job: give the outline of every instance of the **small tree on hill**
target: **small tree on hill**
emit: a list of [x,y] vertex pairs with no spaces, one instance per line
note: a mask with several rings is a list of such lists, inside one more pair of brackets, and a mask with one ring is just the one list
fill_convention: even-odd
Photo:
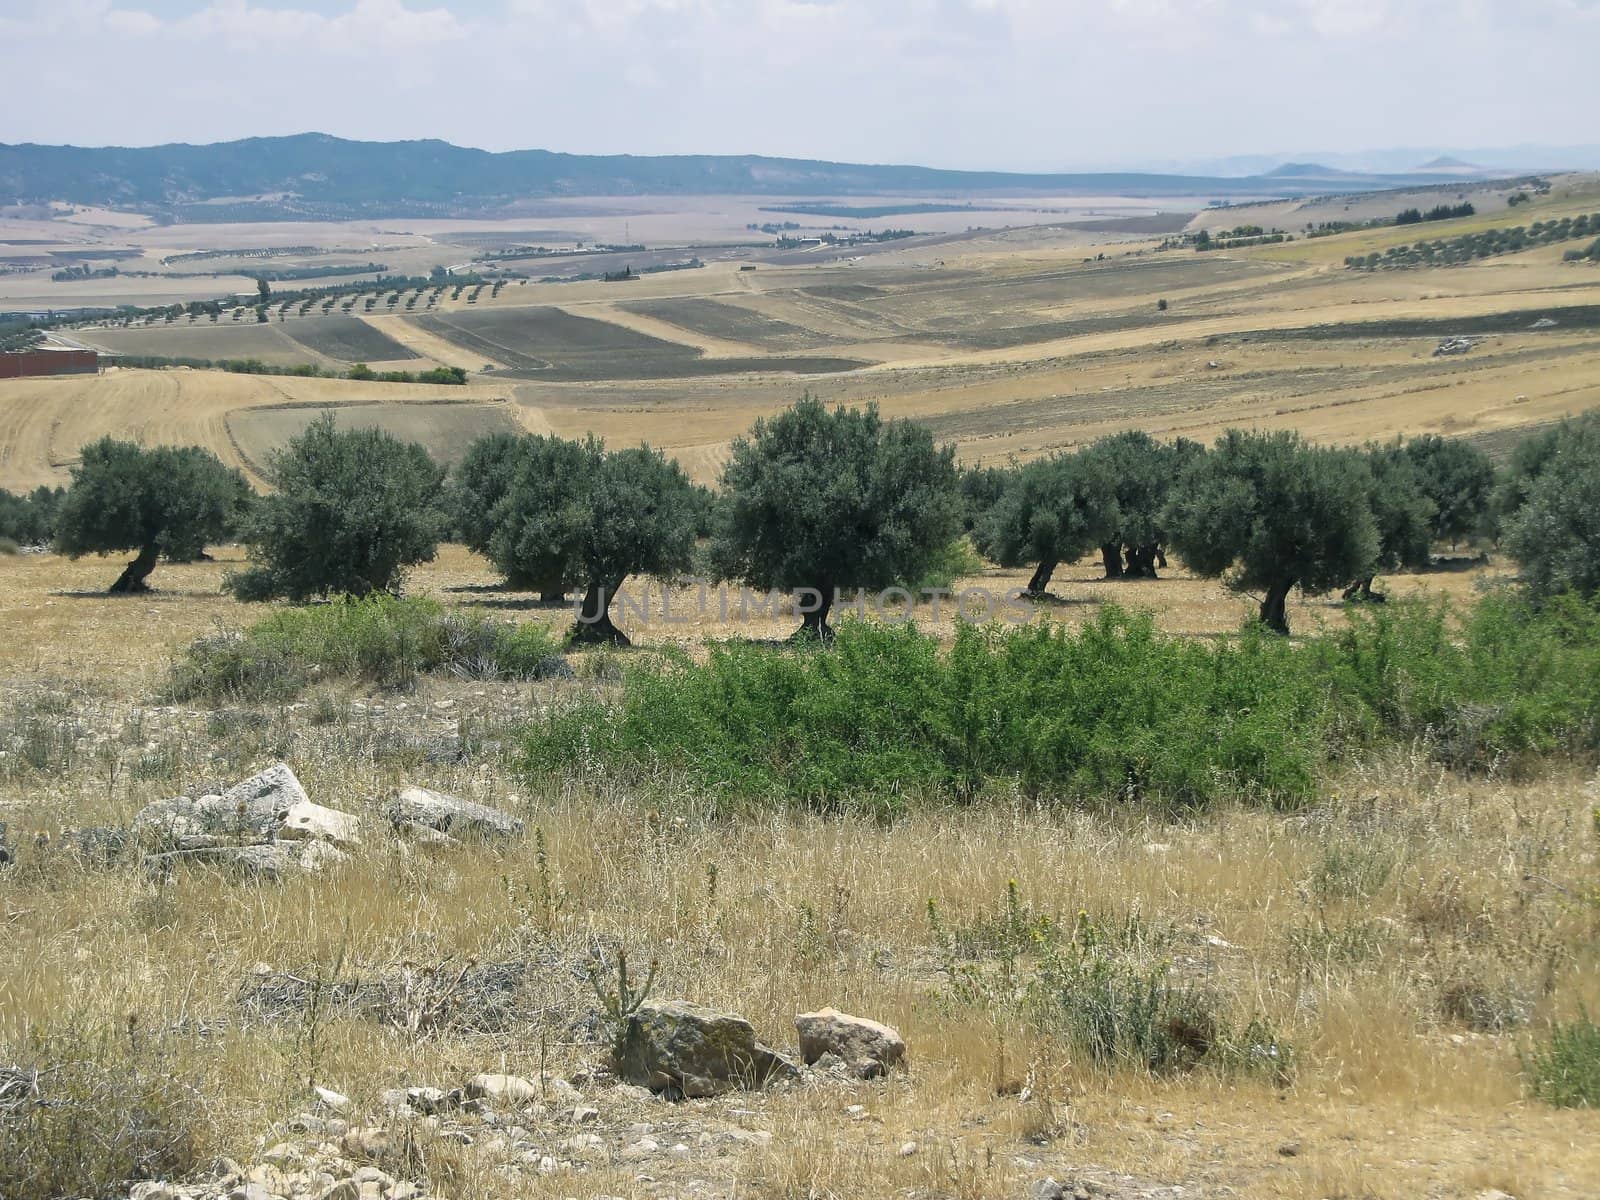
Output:
[[723,577],[766,589],[802,590],[803,623],[796,637],[833,635],[827,619],[839,589],[874,589],[907,585],[917,580],[961,531],[961,502],[953,450],[936,448],[926,428],[903,420],[882,421],[876,408],[830,410],[808,395],[784,413],[758,421],[750,436],[737,439],[722,477],[723,507],[711,557]]
[[629,638],[612,622],[610,607],[628,576],[642,574],[663,577],[688,570],[692,561],[697,513],[693,488],[676,463],[645,446],[610,452],[593,437],[581,443],[554,438],[533,438],[523,445],[509,489],[494,510],[489,556],[509,575],[533,580],[544,590],[582,587],[584,594],[572,641],[629,645]]
[[381,430],[338,430],[331,415],[324,415],[272,456],[267,470],[276,492],[260,501],[242,531],[254,566],[226,578],[225,585],[243,600],[283,597],[297,602],[334,594],[364,595],[398,588],[406,566],[432,560],[446,524],[441,498],[444,473],[420,444],[402,441]]
[[1230,585],[1244,591],[1261,591],[1260,619],[1269,629],[1287,634],[1286,598],[1295,586],[1312,595],[1370,574],[1379,555],[1378,534],[1368,500],[1372,477],[1364,462],[1354,452],[1313,447],[1292,433],[1261,433],[1228,431],[1207,455],[1193,463],[1176,486],[1164,518],[1174,549],[1197,575],[1219,577],[1231,572]]
[[1424,435],[1408,440],[1404,451],[1416,468],[1418,486],[1435,508],[1431,531],[1432,540],[1455,544],[1483,531],[1493,499],[1495,484],[1495,466],[1481,449],[1463,440],[1432,435]]
[[55,521],[56,550],[71,557],[132,551],[137,555],[108,590],[115,595],[148,591],[147,579],[162,555],[192,559],[206,543],[220,539],[232,530],[252,494],[240,473],[222,464],[213,454],[197,447],[160,447],[146,449],[107,437],[85,447]]
[[1106,579],[1155,579],[1157,568],[1166,566],[1163,549],[1168,537],[1162,518],[1175,481],[1192,461],[1205,453],[1202,445],[1182,438],[1171,444],[1161,443],[1144,432],[1131,430],[1101,439],[1087,449],[1088,457],[1100,467],[1111,482],[1117,510],[1117,524],[1100,547]]
[[1384,445],[1370,445],[1363,451],[1371,478],[1369,501],[1378,538],[1378,554],[1372,572],[1358,578],[1343,592],[1346,600],[1381,601],[1386,597],[1371,590],[1375,572],[1427,567],[1438,514],[1434,502],[1425,492],[1422,474],[1409,450],[1397,442]]
[[974,539],[980,551],[1003,567],[1013,568],[1033,564],[1035,568],[1025,591],[1030,596],[1044,596],[1057,565],[1071,562],[1111,539],[1120,525],[1113,478],[1103,462],[1085,452],[1040,459],[1024,465],[999,500],[989,510],[975,530]]
[[1588,599],[1600,595],[1600,419],[1566,422],[1556,429],[1550,450],[1527,485],[1524,501],[1508,521],[1505,532],[1506,546],[1521,567],[1530,592],[1541,600],[1570,590]]

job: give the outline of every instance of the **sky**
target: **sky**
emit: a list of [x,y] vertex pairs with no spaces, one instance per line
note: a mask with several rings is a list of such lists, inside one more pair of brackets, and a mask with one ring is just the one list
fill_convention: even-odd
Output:
[[1407,146],[1480,146],[1595,142],[1593,114],[1600,110],[1600,0],[0,0],[0,142],[142,145],[314,131],[377,141],[431,137],[488,149],[543,148],[583,153],[749,153],[983,169],[1042,170],[1186,162],[1224,155]]

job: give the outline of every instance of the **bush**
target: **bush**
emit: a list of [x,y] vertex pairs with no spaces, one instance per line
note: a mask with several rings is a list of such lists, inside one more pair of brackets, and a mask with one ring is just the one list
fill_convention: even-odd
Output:
[[1510,554],[1519,562],[1531,593],[1541,598],[1572,591],[1584,596],[1600,595],[1600,421],[1591,420],[1560,425],[1536,473],[1526,485],[1525,500],[1506,524],[1505,541]]
[[405,567],[431,560],[448,521],[443,509],[443,471],[419,444],[402,441],[379,429],[338,431],[330,414],[316,420],[271,458],[268,473],[277,491],[260,501],[242,531],[254,566],[224,579],[225,586],[243,601],[282,597],[298,602],[334,594],[364,595],[398,588]]
[[1157,633],[1150,618],[1107,607],[1086,627],[960,628],[948,651],[915,629],[847,622],[833,651],[784,650],[734,643],[712,646],[707,662],[635,668],[614,704],[592,698],[548,712],[528,731],[523,762],[528,775],[597,771],[703,794],[726,805],[769,802],[890,812],[923,798],[970,800],[1011,788],[1050,801],[1117,800],[1193,807],[1226,797],[1287,807],[1310,797],[1328,766],[1366,747],[1421,743],[1451,765],[1471,769],[1530,755],[1600,750],[1600,608],[1569,598],[1537,610],[1511,596],[1493,596],[1458,618],[1446,606],[1398,602],[1353,616],[1348,628],[1291,645],[1255,629],[1214,644]]
[[433,601],[378,596],[282,611],[242,633],[226,633],[198,640],[171,666],[166,692],[174,700],[277,702],[292,699],[318,680],[340,678],[386,688],[409,688],[422,673],[442,671],[473,678],[520,680],[543,677],[558,656],[558,646],[545,627],[536,625],[509,626],[491,622],[479,615],[445,611]]
[[127,1195],[130,1181],[187,1177],[202,1167],[204,1104],[196,1090],[182,1082],[165,1045],[150,1042],[130,1025],[127,1031],[88,1033],[77,1030],[31,1035],[22,1047],[19,1069],[0,1070],[0,1194],[10,1200],[53,1200],[57,1197]]
[[1531,1080],[1531,1090],[1537,1099],[1557,1107],[1600,1107],[1600,1028],[1585,1012],[1570,1023],[1554,1023],[1546,1039],[1532,1050],[1524,1063]]

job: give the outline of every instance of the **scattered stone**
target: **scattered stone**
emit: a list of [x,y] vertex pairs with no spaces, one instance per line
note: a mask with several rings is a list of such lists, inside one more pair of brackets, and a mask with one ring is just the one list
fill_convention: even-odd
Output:
[[795,1066],[777,1052],[757,1041],[751,1023],[739,1015],[680,1000],[647,1002],[628,1018],[616,1067],[618,1075],[626,1081],[662,1092],[693,1098],[718,1095],[733,1089],[761,1087],[775,1077],[796,1075]]
[[349,1157],[377,1161],[384,1161],[396,1157],[400,1150],[400,1143],[386,1128],[374,1127],[355,1127],[345,1134],[340,1143],[341,1150]]
[[459,1106],[463,1094],[459,1091],[446,1092],[442,1089],[434,1087],[410,1087],[403,1092],[404,1103],[417,1112],[430,1116]]
[[1067,1200],[1067,1192],[1063,1185],[1052,1177],[1047,1176],[1034,1182],[1031,1186],[1029,1192],[1029,1200]]
[[293,1169],[299,1167],[304,1160],[299,1148],[289,1143],[277,1143],[262,1153],[260,1157],[263,1163],[276,1167]]
[[410,824],[420,825],[438,832],[456,836],[472,836],[482,838],[506,838],[520,836],[524,827],[522,821],[496,809],[421,787],[406,787],[399,790],[384,809],[385,815],[397,829]]
[[1287,1157],[1296,1157],[1300,1155],[1302,1148],[1300,1141],[1289,1141],[1280,1145],[1277,1152],[1280,1156]]
[[315,873],[345,860],[345,854],[327,843],[260,842],[246,845],[224,845],[176,850],[149,855],[144,860],[145,871],[154,878],[164,878],[181,865],[201,865],[215,868],[228,875],[273,880],[300,873]]
[[349,1109],[351,1102],[347,1096],[327,1088],[314,1085],[313,1089],[320,1103],[336,1112],[343,1112]]
[[825,1008],[815,1012],[796,1015],[795,1022],[803,1057],[808,1064],[815,1064],[826,1054],[832,1054],[846,1063],[852,1072],[863,1078],[875,1078],[903,1062],[906,1052],[905,1042],[895,1029],[874,1021],[842,1013],[832,1008]]
[[907,1141],[900,1146],[898,1152],[898,1157],[905,1158],[911,1157],[917,1154],[919,1150],[919,1144],[915,1141]]
[[625,1148],[621,1151],[621,1158],[627,1161],[635,1161],[649,1157],[659,1152],[661,1147],[658,1142],[651,1138],[646,1137],[641,1139]]
[[360,1200],[360,1186],[352,1179],[346,1179],[336,1182],[321,1193],[317,1200]]
[[361,823],[356,816],[316,804],[306,800],[293,805],[282,814],[278,833],[280,837],[292,839],[314,839],[328,842],[341,847],[358,846],[361,842]]
[[167,1183],[161,1182],[142,1182],[134,1185],[129,1194],[129,1200],[181,1200],[179,1192]]
[[1558,327],[1558,322],[1551,318],[1545,317],[1537,320],[1529,326],[1529,330],[1540,330]]
[[182,796],[148,805],[134,818],[133,831],[141,842],[151,849],[200,849],[246,838],[266,839],[275,835],[283,814],[298,804],[310,801],[291,769],[282,762],[218,795],[204,795],[196,799]]
[[541,1093],[535,1084],[522,1077],[504,1074],[479,1074],[465,1084],[465,1095],[470,1099],[482,1099],[497,1103],[521,1106],[538,1101]]
[[600,1112],[596,1107],[579,1105],[573,1109],[572,1118],[575,1124],[587,1124],[597,1122],[600,1117]]

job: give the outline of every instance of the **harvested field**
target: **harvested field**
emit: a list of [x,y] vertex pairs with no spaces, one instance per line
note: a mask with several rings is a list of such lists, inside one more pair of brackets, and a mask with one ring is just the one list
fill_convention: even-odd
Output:
[[253,359],[275,366],[292,366],[310,363],[329,368],[339,367],[339,362],[290,336],[290,323],[231,322],[225,318],[215,326],[203,322],[190,326],[183,319],[170,325],[159,324],[144,328],[86,330],[82,340],[120,354],[168,358],[189,358],[215,361]]
[[395,362],[419,357],[416,353],[365,321],[352,316],[327,316],[299,319],[287,324],[284,328],[294,340],[320,356],[348,363]]
[[325,413],[331,414],[340,428],[381,429],[401,439],[421,442],[440,463],[451,465],[460,460],[475,439],[493,433],[516,432],[520,429],[513,406],[469,402],[433,401],[415,403],[393,402],[352,403],[326,406],[304,404],[245,408],[230,413],[226,422],[228,435],[252,470],[259,474],[272,453]]
[[857,360],[824,358],[718,359],[703,357],[697,349],[652,337],[611,323],[579,316],[554,307],[503,307],[474,312],[456,312],[410,318],[422,329],[507,364],[506,375],[557,382],[668,378],[759,372],[808,374],[847,371],[865,364]]
[[786,321],[779,320],[736,304],[709,299],[683,298],[632,302],[620,305],[625,311],[651,317],[699,334],[748,344],[764,350],[777,351],[803,350],[836,342],[840,340]]

